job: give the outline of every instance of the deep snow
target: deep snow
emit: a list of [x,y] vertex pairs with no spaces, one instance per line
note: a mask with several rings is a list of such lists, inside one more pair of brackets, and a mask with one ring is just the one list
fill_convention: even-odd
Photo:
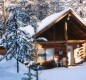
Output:
[[[83,64],[82,64],[78,66],[71,66],[67,68],[62,67],[58,67],[53,69],[43,70],[39,72],[39,80],[86,80],[86,63],[85,63]],[[16,71],[16,61],[17,60],[13,59],[10,61],[6,61],[4,58],[4,60],[0,62],[0,80],[22,80],[20,79],[26,76],[23,74],[27,72],[27,67],[24,65],[20,63],[20,71],[18,74]]]
[[16,68],[16,61],[17,60],[13,59],[9,61],[6,61],[4,58],[4,60],[0,62],[0,80],[21,80],[22,77],[24,77],[24,73],[28,71],[27,70],[26,66],[20,63],[20,67],[19,65],[20,69],[20,71],[21,72],[17,73]]

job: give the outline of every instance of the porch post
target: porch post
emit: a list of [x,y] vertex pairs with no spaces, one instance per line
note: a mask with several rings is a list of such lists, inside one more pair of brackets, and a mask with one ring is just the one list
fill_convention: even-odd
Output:
[[[68,24],[67,26],[67,22],[66,20],[64,26],[64,30],[65,42],[66,40],[65,44],[66,56],[67,57],[67,46],[68,42],[67,43],[68,38],[67,34],[67,30]],[[68,57],[67,59],[67,63],[68,61]],[[68,67],[68,64],[67,65]]]

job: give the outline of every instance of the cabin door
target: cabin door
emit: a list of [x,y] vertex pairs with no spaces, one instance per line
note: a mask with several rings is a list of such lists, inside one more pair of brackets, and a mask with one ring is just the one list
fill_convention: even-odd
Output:
[[69,45],[67,47],[67,51],[68,61],[68,65],[73,65],[74,63],[74,55],[73,50],[73,46]]

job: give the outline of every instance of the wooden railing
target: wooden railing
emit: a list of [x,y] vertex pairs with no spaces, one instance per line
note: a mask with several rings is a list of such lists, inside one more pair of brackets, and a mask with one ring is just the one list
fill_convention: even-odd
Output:
[[84,59],[86,56],[86,49],[85,51],[86,45],[85,47],[86,44],[81,44],[83,45],[79,48],[78,49],[77,55],[79,58],[84,60]]

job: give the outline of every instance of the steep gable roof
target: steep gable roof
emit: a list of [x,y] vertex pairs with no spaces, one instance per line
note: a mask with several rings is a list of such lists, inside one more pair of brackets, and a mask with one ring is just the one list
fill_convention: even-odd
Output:
[[[43,33],[45,31],[51,27],[51,26],[59,21],[69,14],[75,18],[78,22],[80,24],[84,26],[86,26],[85,22],[70,8],[66,9],[58,13],[55,13],[49,16],[44,19],[39,23],[39,28],[38,26],[36,35]],[[27,27],[21,28],[21,29],[26,31],[30,33],[32,37],[34,35],[34,31],[33,27],[29,26],[25,26]]]
[[77,18],[82,24],[86,25],[84,21],[70,8],[69,8],[67,9],[66,9],[58,13],[55,13],[49,16],[42,20],[40,24],[39,23],[39,27],[42,29],[39,29],[39,31],[49,25],[55,21],[57,22],[70,13],[76,17],[74,18]]

